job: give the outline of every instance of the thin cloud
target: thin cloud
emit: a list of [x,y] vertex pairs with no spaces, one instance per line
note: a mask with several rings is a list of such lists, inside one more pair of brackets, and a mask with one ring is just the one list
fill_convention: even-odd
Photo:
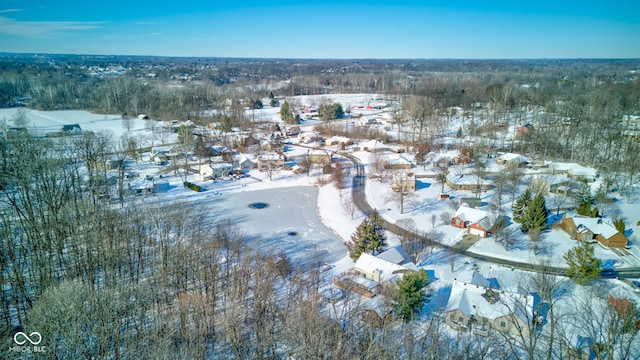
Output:
[[68,21],[18,21],[14,19],[2,16],[0,16],[0,34],[4,34],[36,38],[49,37],[54,34],[69,31],[81,31],[99,28],[107,22],[102,21],[92,22]]
[[0,14],[7,13],[17,12],[26,11],[23,9],[6,9],[4,10],[0,10]]

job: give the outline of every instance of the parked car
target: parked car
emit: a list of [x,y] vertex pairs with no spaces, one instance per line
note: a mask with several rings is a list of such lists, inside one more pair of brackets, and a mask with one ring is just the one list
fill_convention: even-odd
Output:
[[637,280],[633,280],[632,283],[635,288],[640,288],[640,281]]

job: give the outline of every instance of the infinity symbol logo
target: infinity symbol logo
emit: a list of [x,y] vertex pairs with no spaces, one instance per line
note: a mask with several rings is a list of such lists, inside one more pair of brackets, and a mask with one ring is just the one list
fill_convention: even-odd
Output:
[[[31,332],[28,337],[24,332],[17,332],[14,336],[13,338],[15,343],[19,345],[23,345],[24,344],[28,341],[33,345],[37,345],[42,341],[42,337],[40,333],[36,332]],[[23,339],[25,340],[18,341],[19,334],[20,335],[25,338]],[[33,341],[31,337],[35,338],[34,335],[37,335],[37,341]]]

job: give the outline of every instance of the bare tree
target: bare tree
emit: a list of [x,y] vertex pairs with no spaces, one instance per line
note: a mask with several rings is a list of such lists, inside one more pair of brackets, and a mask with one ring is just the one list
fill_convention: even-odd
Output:
[[350,215],[352,221],[354,218],[355,214],[358,210],[357,206],[351,197],[345,196],[346,197],[342,197],[342,206],[345,211]]
[[393,176],[392,185],[393,192],[391,193],[388,200],[393,201],[398,201],[400,206],[400,213],[403,214],[404,212],[404,206],[407,199],[412,200],[415,196],[415,178],[413,173],[409,173],[405,170],[399,170],[394,172]]
[[372,156],[372,161],[370,165],[370,171],[373,177],[377,177],[381,183],[384,181],[387,175],[387,170],[385,157],[381,153],[377,152]]
[[444,193],[444,187],[446,183],[447,177],[449,173],[449,171],[448,167],[442,167],[438,166],[434,168],[434,169],[436,173],[436,177],[435,178],[438,183],[441,184],[441,193]]

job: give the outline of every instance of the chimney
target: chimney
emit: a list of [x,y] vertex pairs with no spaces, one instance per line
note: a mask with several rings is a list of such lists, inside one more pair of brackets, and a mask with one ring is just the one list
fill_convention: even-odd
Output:
[[373,280],[379,283],[380,281],[380,271],[379,269],[375,269],[373,272]]

